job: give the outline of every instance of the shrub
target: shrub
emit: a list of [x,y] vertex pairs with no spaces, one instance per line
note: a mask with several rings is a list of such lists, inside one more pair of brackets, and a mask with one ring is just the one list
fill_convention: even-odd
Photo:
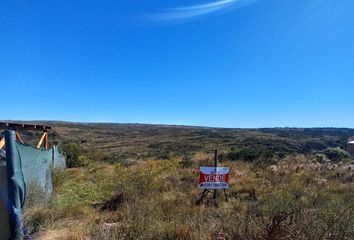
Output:
[[84,155],[82,150],[79,144],[75,143],[70,143],[64,146],[64,150],[66,157],[66,163],[68,168],[80,167],[87,166],[90,160],[89,159],[86,155]]
[[323,152],[324,156],[325,154],[327,158],[333,162],[339,162],[346,159],[350,159],[350,154],[347,152],[339,148],[326,148]]
[[78,161],[77,163],[78,167],[83,167],[88,166],[91,161],[91,159],[86,155],[81,155],[78,157]]
[[325,154],[321,153],[320,154],[316,154],[315,156],[315,160],[320,163],[325,163],[329,161],[329,160]]
[[64,152],[66,157],[66,161],[67,167],[71,168],[72,167],[77,167],[78,160],[81,152],[80,146],[76,143],[70,143],[64,146]]

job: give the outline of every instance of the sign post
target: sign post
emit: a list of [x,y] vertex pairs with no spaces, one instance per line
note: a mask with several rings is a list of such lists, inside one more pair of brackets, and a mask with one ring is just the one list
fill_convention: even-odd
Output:
[[[218,156],[217,149],[215,149],[214,158],[214,166],[215,170],[214,170],[216,174],[217,170],[218,160]],[[215,189],[214,188],[213,199],[216,199],[217,197],[217,190]]]
[[199,184],[199,188],[204,190],[201,195],[200,201],[204,198],[204,197],[206,193],[211,192],[210,190],[213,190],[213,195],[212,200],[213,198],[216,202],[217,196],[217,191],[219,190],[223,190],[224,192],[225,198],[227,202],[228,200],[226,190],[228,188],[229,176],[229,168],[227,167],[218,167],[218,157],[217,150],[215,150],[214,162],[214,166],[212,167],[201,166],[200,169]]

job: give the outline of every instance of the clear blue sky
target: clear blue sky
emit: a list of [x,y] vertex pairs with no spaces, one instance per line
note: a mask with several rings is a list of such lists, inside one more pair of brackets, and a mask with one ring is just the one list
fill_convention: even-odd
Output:
[[354,0],[212,0],[130,0],[108,1],[78,0],[28,1],[2,0],[0,4],[0,58],[1,108],[0,119],[91,121],[180,124],[226,127],[354,127]]

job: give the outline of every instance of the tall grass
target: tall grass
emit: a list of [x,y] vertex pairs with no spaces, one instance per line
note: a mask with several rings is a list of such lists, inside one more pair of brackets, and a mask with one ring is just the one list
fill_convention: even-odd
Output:
[[88,167],[68,170],[64,181],[58,181],[55,195],[49,207],[33,208],[26,213],[26,225],[35,236],[54,230],[69,230],[66,239],[218,239],[354,239],[354,191],[352,183],[333,178],[329,171],[311,170],[308,166],[312,161],[310,157],[302,156],[289,157],[278,162],[275,169],[238,161],[225,161],[221,164],[231,168],[231,178],[228,202],[224,201],[221,194],[217,204],[208,204],[209,195],[206,201],[199,205],[195,204],[201,192],[197,187],[199,165],[210,162],[209,156],[199,152],[195,157],[180,159],[135,161],[130,159],[129,164],[119,163],[112,164],[96,163]]

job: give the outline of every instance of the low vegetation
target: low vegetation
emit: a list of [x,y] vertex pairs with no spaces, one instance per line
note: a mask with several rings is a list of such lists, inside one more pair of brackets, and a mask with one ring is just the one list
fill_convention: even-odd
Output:
[[[127,159],[167,159],[195,154],[199,152],[209,152],[216,148],[222,153],[233,152],[230,156],[225,157],[238,160],[238,154],[247,161],[272,156],[281,158],[286,155],[299,154],[309,154],[322,151],[328,148],[340,148],[344,149],[346,142],[350,136],[354,136],[354,129],[338,128],[313,128],[309,129],[291,128],[251,129],[232,129],[199,127],[156,125],[94,123],[84,124],[61,122],[36,122],[43,124],[50,125],[54,127],[49,136],[51,143],[58,143],[62,149],[74,144],[79,145],[79,151],[91,152],[89,160],[104,160],[108,162],[123,161]],[[27,143],[39,138],[36,132],[22,133]],[[92,157],[92,153],[97,155]]]
[[[166,126],[134,125],[84,125],[56,123],[56,133],[52,137],[66,153],[68,169],[64,172],[53,172],[54,194],[48,205],[29,204],[24,215],[26,230],[33,239],[95,239],[100,240],[123,239],[219,239],[252,239],[256,240],[281,239],[354,239],[354,163],[343,149],[346,139],[354,134],[352,129],[266,129],[250,130],[197,128]],[[214,201],[209,193],[205,199],[201,199],[198,187],[199,165],[213,165],[213,148],[219,148],[220,165],[231,167],[231,179],[227,202],[222,192],[218,192],[218,201]]]
[[59,239],[202,239],[354,239],[354,203],[353,172],[350,167],[351,162],[333,167],[329,164],[321,164],[316,161],[316,157],[302,155],[290,156],[279,160],[274,166],[259,166],[252,163],[238,160],[225,160],[221,164],[231,167],[231,182],[228,191],[228,202],[225,201],[223,194],[219,193],[217,202],[212,201],[211,195],[201,201],[197,184],[200,165],[210,165],[212,161],[212,154],[198,153],[193,156],[166,160],[128,160],[112,164],[104,162],[92,162],[85,167],[67,169],[65,176],[59,175],[55,188],[55,193],[49,206],[34,207],[27,209],[25,216],[27,230],[36,239],[46,239],[55,236]]
[[351,157],[349,153],[339,148],[326,148],[323,152],[323,153],[330,161],[335,162],[339,162],[346,159],[350,159]]

